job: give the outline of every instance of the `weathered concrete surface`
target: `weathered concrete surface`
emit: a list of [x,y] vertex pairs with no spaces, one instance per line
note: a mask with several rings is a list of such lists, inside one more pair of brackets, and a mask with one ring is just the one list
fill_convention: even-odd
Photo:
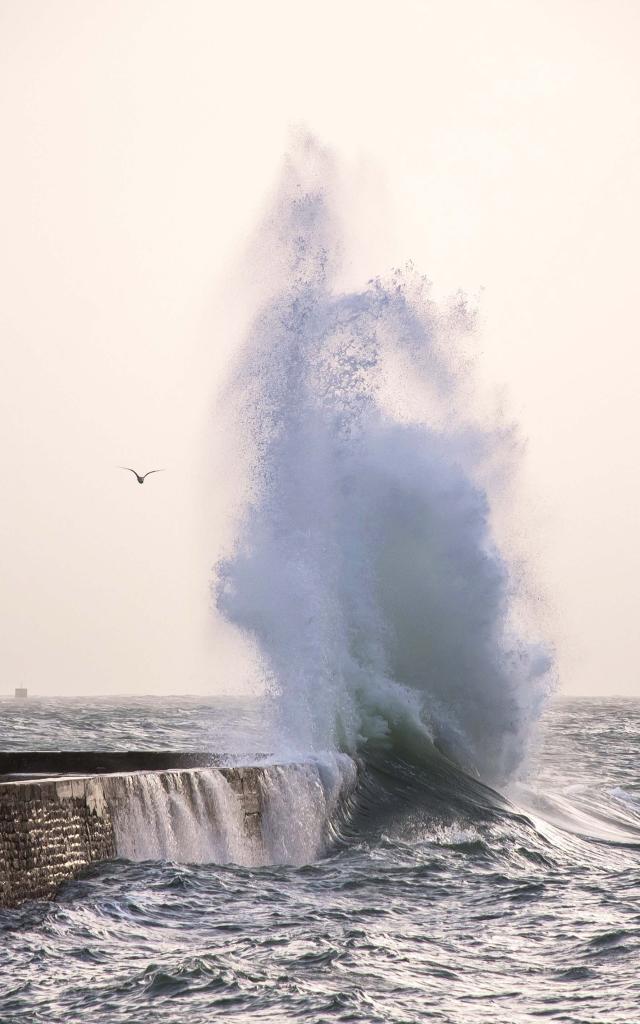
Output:
[[116,856],[112,821],[104,800],[102,787],[98,779],[70,779],[43,782],[5,784],[0,787],[0,905],[14,905],[26,899],[51,896],[61,881],[71,878],[92,861],[107,859]]
[[[69,774],[84,775],[117,772],[152,771],[216,766],[229,758],[208,752],[143,751],[30,751],[0,752],[0,776],[23,775],[46,775]],[[264,755],[256,754],[257,759]]]
[[[189,769],[164,772],[124,773],[36,780],[15,780],[0,782],[0,906],[14,906],[27,899],[51,897],[61,882],[76,877],[89,863],[115,857],[117,852],[113,821],[119,805],[134,788],[126,786],[126,780],[142,779],[147,774],[163,776],[168,789],[172,789],[182,775],[188,783]],[[260,832],[261,799],[259,778],[261,769],[253,767],[227,767],[214,769],[224,776],[239,800],[247,837],[257,837]]]

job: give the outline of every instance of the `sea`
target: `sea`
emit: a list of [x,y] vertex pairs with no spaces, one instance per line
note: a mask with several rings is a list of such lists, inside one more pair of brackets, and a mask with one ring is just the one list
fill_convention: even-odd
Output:
[[[546,710],[526,777],[498,792],[444,761],[419,762],[379,752],[358,762],[358,779],[326,821],[327,800],[300,800],[293,774],[281,794],[279,837],[292,840],[293,863],[222,863],[196,847],[196,863],[189,863],[189,843],[179,836],[173,847],[185,858],[118,859],[89,867],[77,880],[62,885],[54,900],[0,910],[0,1021],[18,1024],[101,1022],[204,1024],[211,1020],[379,1024],[481,1024],[506,1024],[544,1019],[582,1024],[620,1024],[640,1019],[640,701],[617,699],[557,699]],[[253,701],[141,698],[128,700],[35,699],[27,704],[2,702],[4,749],[217,749],[262,739],[263,710]],[[298,839],[311,833],[322,848],[306,851]],[[329,788],[331,764],[315,789]],[[139,830],[153,827],[141,808]],[[205,832],[215,826],[200,818],[195,825]],[[275,848],[286,861],[287,842]]]
[[[2,749],[193,749],[263,766],[263,843],[256,845],[239,829],[237,810],[216,773],[196,772],[188,783],[137,780],[117,828],[117,860],[93,866],[47,901],[0,913],[0,1023],[204,1024],[212,1020],[328,1024],[509,1024],[546,1018],[571,1024],[640,1023],[640,703],[632,700],[561,700],[563,684],[579,690],[579,679],[561,680],[553,649],[563,636],[562,611],[545,592],[541,538],[524,512],[518,467],[525,445],[500,398],[479,387],[476,309],[463,294],[437,298],[429,279],[410,262],[373,277],[348,260],[349,218],[339,160],[302,131],[244,257],[229,328],[247,313],[211,415],[219,443],[205,446],[220,506],[212,520],[212,629],[234,630],[243,656],[211,665],[210,699],[33,700],[2,704]],[[113,687],[139,693],[157,691],[123,664]],[[77,693],[82,679],[46,681],[49,694],[66,682]],[[141,503],[162,500],[158,490],[138,489]],[[152,551],[137,553],[139,584]],[[250,699],[221,699],[223,691],[255,695]]]

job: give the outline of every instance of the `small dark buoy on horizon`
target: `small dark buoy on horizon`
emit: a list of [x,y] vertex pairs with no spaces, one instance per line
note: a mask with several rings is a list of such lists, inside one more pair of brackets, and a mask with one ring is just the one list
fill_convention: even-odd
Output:
[[164,469],[156,469],[149,471],[145,474],[141,475],[135,470],[129,467],[120,467],[118,468],[132,472],[135,476],[139,484],[143,484],[147,476],[155,473],[164,471]]

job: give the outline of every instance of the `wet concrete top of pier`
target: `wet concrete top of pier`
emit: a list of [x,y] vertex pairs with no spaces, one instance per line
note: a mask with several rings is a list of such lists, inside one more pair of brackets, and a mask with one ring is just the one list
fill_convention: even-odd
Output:
[[[156,771],[210,767],[248,763],[247,758],[208,752],[192,752],[143,750],[139,751],[18,751],[0,752],[0,782],[21,779],[47,778],[59,775],[97,775],[143,771]],[[254,763],[265,758],[265,754],[254,754],[250,759]]]

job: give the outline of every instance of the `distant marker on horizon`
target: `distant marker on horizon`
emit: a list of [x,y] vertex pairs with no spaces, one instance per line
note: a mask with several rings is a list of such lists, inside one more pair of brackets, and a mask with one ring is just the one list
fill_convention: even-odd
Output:
[[147,476],[155,473],[164,471],[164,469],[156,469],[149,471],[145,474],[141,475],[135,470],[129,467],[124,467],[120,466],[119,468],[133,473],[135,476],[139,484],[143,484]]

